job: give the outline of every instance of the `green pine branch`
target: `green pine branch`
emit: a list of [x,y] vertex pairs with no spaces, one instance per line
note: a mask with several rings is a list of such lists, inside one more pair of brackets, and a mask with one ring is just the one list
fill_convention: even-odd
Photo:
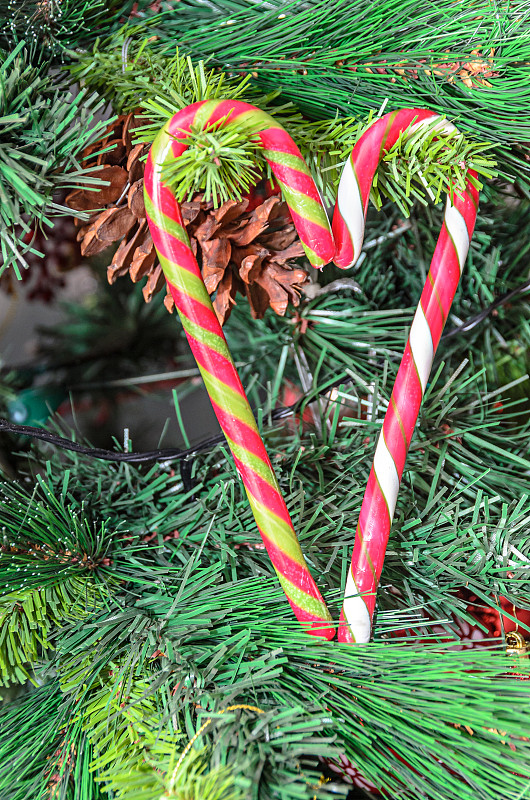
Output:
[[[524,30],[529,11],[523,1],[498,9],[484,2],[479,9],[464,6],[456,12],[451,0],[440,0],[427,6],[413,0],[397,3],[393,0],[352,2],[348,0],[318,0],[302,4],[295,2],[272,3],[265,9],[256,3],[225,0],[207,6],[194,0],[186,0],[177,11],[169,3],[159,24],[155,26],[159,46],[164,47],[176,40],[195,58],[210,58],[212,63],[250,76],[263,91],[282,88],[282,98],[292,101],[313,119],[334,118],[336,114],[361,118],[387,104],[387,110],[408,107],[428,107],[454,120],[466,135],[495,141],[499,147],[494,154],[513,177],[528,181],[528,171],[523,148],[510,154],[508,147],[528,140],[528,96],[529,44]],[[511,98],[510,112],[506,107],[506,92]]]
[[[89,45],[98,36],[108,35],[119,26],[121,20],[129,15],[133,8],[133,0],[89,0],[47,0],[43,3],[36,0],[0,0],[0,18],[4,21],[0,33],[0,47],[8,51],[15,48],[22,40],[28,44],[32,63],[51,61],[60,63],[71,58],[72,51],[77,48]],[[136,3],[137,13],[147,5],[146,0]]]
[[[450,636],[451,611],[465,620],[465,612],[453,595],[466,578],[489,595],[506,590],[518,604],[528,596],[522,531],[529,511],[524,502],[510,508],[511,497],[528,482],[517,463],[500,486],[503,471],[493,467],[492,454],[506,465],[510,455],[505,438],[488,438],[490,416],[498,413],[476,393],[477,377],[460,375],[445,387],[433,382],[400,496],[397,521],[380,593],[375,645],[353,648],[317,643],[298,630],[264,551],[248,546],[259,542],[240,481],[222,446],[196,464],[194,491],[184,493],[178,476],[160,469],[89,463],[75,454],[54,457],[47,474],[45,497],[52,498],[64,484],[62,468],[71,465],[64,491],[70,505],[89,503],[95,518],[106,517],[109,531],[127,519],[127,548],[118,540],[108,541],[107,556],[121,581],[106,607],[95,608],[82,622],[65,620],[54,638],[53,664],[60,676],[65,708],[75,709],[72,724],[86,719],[86,733],[97,760],[88,761],[99,778],[127,798],[126,776],[132,768],[135,791],[157,800],[160,775],[172,776],[179,750],[163,743],[170,723],[190,739],[208,715],[237,702],[259,706],[271,715],[269,729],[253,719],[227,718],[207,732],[199,746],[206,747],[204,779],[221,764],[232,764],[232,786],[240,786],[258,751],[266,765],[259,783],[271,797],[298,798],[309,777],[317,797],[326,797],[327,787],[318,787],[318,770],[304,764],[302,781],[299,758],[334,752],[346,752],[373,781],[407,797],[492,798],[522,791],[527,744],[520,741],[528,682],[500,676],[511,670],[504,656],[487,651],[453,652],[443,645],[388,644],[392,629],[411,628],[433,639],[427,619],[411,619],[413,607],[422,605],[434,619],[442,612]],[[359,418],[335,426],[318,446],[313,434],[279,429],[268,432],[267,444],[305,553],[336,613],[367,470],[367,435],[372,448],[378,424]],[[466,448],[479,433],[483,465],[471,457],[470,472],[463,473]],[[501,584],[505,567],[520,570],[514,583]],[[462,445],[453,466],[449,449]],[[277,715],[286,714],[286,727],[277,728]],[[529,447],[520,430],[520,454]],[[304,711],[296,711],[301,691],[305,700]],[[455,399],[465,405],[454,419]],[[0,787],[9,789],[0,766]],[[337,400],[348,402],[346,386]],[[440,421],[455,428],[439,430]],[[98,487],[88,497],[85,486]],[[147,528],[156,535],[145,542]],[[49,658],[40,673],[46,678]],[[447,485],[454,495],[440,494]],[[118,749],[108,751],[107,738]],[[524,663],[510,667],[524,672]],[[179,535],[165,538],[170,529]]]
[[178,201],[190,200],[198,191],[204,191],[204,198],[213,201],[215,207],[232,198],[241,199],[260,179],[266,165],[261,155],[261,148],[259,142],[236,124],[229,124],[228,118],[200,129],[193,129],[186,141],[189,146],[180,157],[169,163],[162,172],[162,178],[166,184],[172,188]]
[[168,773],[174,753],[180,750],[185,736],[181,731],[175,730],[172,721],[164,718],[163,709],[157,698],[150,690],[150,683],[137,674],[129,680],[116,686],[115,674],[121,671],[121,664],[111,664],[111,671],[100,673],[83,709],[80,722],[93,749],[94,756],[89,770],[96,773],[98,781],[119,800],[135,797],[139,800],[158,800],[164,788],[163,775]]
[[129,113],[141,107],[146,109],[146,122],[150,124],[145,139],[152,141],[166,120],[179,110],[192,103],[207,99],[242,99],[250,79],[230,76],[224,72],[209,66],[203,61],[193,62],[185,53],[174,47],[168,47],[162,52],[154,50],[152,38],[146,38],[141,27],[126,26],[113,36],[96,42],[89,51],[79,53],[76,61],[68,67],[72,77],[90,90],[100,93],[117,113]]
[[[186,105],[200,100],[226,98],[247,100],[276,115],[301,149],[325,198],[331,201],[336,193],[342,165],[359,137],[373,120],[371,113],[367,120],[343,119],[311,124],[304,120],[293,105],[281,106],[274,94],[262,98],[248,86],[248,78],[241,80],[226,77],[222,72],[206,70],[203,61],[194,66],[190,58],[180,54],[157,53],[148,40],[128,40],[126,61],[116,46],[126,32],[81,57],[71,73],[88,88],[97,90],[119,111],[129,112],[141,106],[148,121],[140,131],[140,140],[151,142],[164,123]],[[409,137],[404,133],[383,160],[374,186],[373,199],[380,206],[382,195],[390,197],[407,216],[414,200],[438,202],[451,185],[463,190],[469,169],[475,170],[481,178],[492,179],[494,163],[487,155],[490,144],[470,143],[457,133],[439,133],[434,123]],[[185,153],[166,167],[163,176],[181,201],[200,191],[217,205],[230,198],[241,199],[262,173],[271,174],[256,137],[260,128],[227,119],[203,128],[192,128]]]
[[[457,593],[466,584],[491,607],[498,607],[499,594],[526,608],[528,592],[526,566],[528,542],[520,537],[528,518],[530,486],[526,473],[530,465],[527,424],[515,405],[498,406],[499,392],[491,396],[476,389],[480,378],[470,369],[446,381],[440,377],[431,383],[404,475],[385,577],[402,592],[403,601],[383,588],[379,594],[381,611],[377,636],[406,627],[420,628],[428,622],[416,613],[423,604],[436,620],[464,619],[472,623]],[[191,559],[213,558],[221,572],[211,574],[209,582],[232,578],[235,570],[242,579],[256,573],[274,575],[266,552],[247,548],[259,542],[241,483],[222,445],[195,463],[193,491],[184,491],[179,477],[154,468],[146,470],[124,464],[92,466],[75,454],[57,455],[47,476],[52,494],[58,491],[66,464],[71,472],[68,499],[74,506],[84,501],[106,521],[105,530],[119,530],[129,543],[128,552],[123,554],[120,535],[108,544],[103,572],[107,580],[134,580],[134,586],[156,580],[167,587],[165,551],[174,567],[192,569]],[[371,408],[384,412],[393,374],[388,373],[373,384],[351,382],[347,370],[342,387],[320,406],[322,433],[318,447],[310,434],[284,428],[265,428],[266,441],[300,540],[326,596],[336,597],[343,580],[343,566],[353,545],[357,516],[380,423],[372,418]],[[95,469],[101,491],[93,497],[84,487],[93,485]],[[452,559],[446,562],[442,556],[449,540],[455,540]],[[148,620],[139,612],[137,630],[148,630]],[[343,556],[329,559],[340,545]],[[126,612],[122,619],[125,632],[129,618]],[[327,379],[315,374],[325,388]],[[402,616],[412,604],[411,617]],[[376,356],[371,368],[378,369]],[[137,511],[130,503],[134,495]]]
[[[74,708],[66,702],[58,684],[53,679],[45,684],[4,705],[0,710],[0,751],[5,760],[4,767],[0,769],[2,792],[4,800],[23,800],[27,798],[74,797],[78,800],[102,800],[106,797],[99,789],[89,769],[93,754],[90,745],[79,724],[73,721]],[[7,771],[11,769],[11,780],[7,779]]]
[[[95,697],[91,688],[100,684],[102,661],[95,662],[92,674],[85,670],[83,682],[90,685],[82,694],[74,691],[76,715],[86,713],[87,725],[96,713],[97,725],[90,724],[95,748],[98,731],[106,754],[92,766],[107,769],[106,741],[116,742],[122,752],[131,738],[140,751],[145,741],[158,741],[173,717],[191,736],[211,713],[237,703],[251,704],[265,711],[264,725],[252,714],[246,720],[226,718],[228,729],[214,725],[203,737],[211,749],[210,768],[229,763],[234,765],[234,783],[243,787],[254,757],[264,766],[259,779],[267,797],[299,798],[301,778],[307,786],[306,769],[300,774],[299,757],[346,752],[372,780],[408,798],[444,796],[448,798],[497,797],[496,792],[514,793],[523,789],[528,744],[520,739],[528,682],[502,676],[510,668],[525,674],[524,663],[510,665],[504,655],[486,650],[456,653],[439,644],[415,649],[410,645],[384,643],[355,648],[319,643],[306,636],[290,619],[281,592],[260,579],[222,583],[193,596],[202,578],[199,570],[182,574],[182,596],[146,591],[140,605],[152,616],[154,632],[156,620],[164,624],[166,649],[152,660],[150,686],[133,691],[133,684],[121,681],[115,705],[109,703],[107,691]],[[71,628],[62,644],[77,660],[90,654],[94,636],[83,639]],[[124,641],[127,636],[120,621],[108,616],[107,625],[99,623],[100,636],[110,642],[112,633]],[[135,790],[149,788],[149,777],[134,772]],[[124,766],[118,757],[115,788],[120,789]],[[157,714],[145,715],[146,703],[158,706]],[[311,784],[318,797],[326,797],[324,787],[319,795],[317,781],[312,777]],[[137,645],[133,628],[128,635],[129,648]],[[295,699],[301,692],[305,702],[302,710]],[[146,740],[143,725],[153,725]]]
[[[481,604],[495,608],[501,595],[518,607],[528,607],[530,455],[526,404],[514,402],[519,392],[527,401],[528,295],[521,295],[472,330],[443,342],[410,450],[379,592],[374,644],[353,648],[315,642],[298,630],[260,541],[239,476],[223,444],[193,458],[193,490],[185,490],[177,466],[106,464],[73,454],[34,449],[30,479],[19,485],[8,484],[2,512],[14,550],[0,560],[0,574],[16,589],[17,567],[30,570],[33,602],[52,573],[49,554],[60,579],[84,575],[113,591],[80,619],[63,618],[49,629],[47,650],[35,639],[30,661],[19,666],[44,685],[0,710],[0,797],[11,800],[50,794],[50,781],[66,796],[76,791],[80,800],[100,800],[106,787],[124,800],[158,800],[163,791],[182,800],[194,791],[250,796],[245,779],[260,758],[264,768],[252,788],[271,798],[332,797],[339,784],[319,786],[315,757],[344,752],[391,796],[485,800],[525,796],[529,744],[523,740],[528,696],[525,664],[491,650],[452,652],[462,622],[474,623],[458,590],[467,585]],[[243,375],[301,543],[317,581],[336,615],[355,533],[355,525],[382,416],[441,221],[441,211],[420,207],[405,226],[401,211],[384,202],[380,213],[369,212],[365,257],[349,284],[333,284],[339,271],[320,272],[313,299],[304,298],[296,318],[251,321],[248,310],[239,304],[226,328],[230,346]],[[458,296],[446,327],[456,325],[526,278],[528,204],[487,192]],[[74,305],[57,338],[73,355],[91,348],[111,304],[101,313]],[[310,390],[297,415],[271,427],[268,411],[283,401],[286,380],[298,387],[302,379],[292,353],[308,366]],[[99,558],[96,571],[65,563],[56,545],[68,527],[70,553],[93,553]],[[22,612],[20,596],[10,619],[18,637],[37,619]],[[138,313],[136,340],[160,341],[160,331]],[[264,708],[267,718],[241,712],[226,716],[218,712],[236,702]],[[213,720],[174,775],[182,749],[210,716]],[[118,362],[120,370],[130,370],[135,359]],[[72,606],[81,590],[72,587]],[[407,629],[405,640],[391,640]]]
[[199,797],[207,797],[213,800],[242,800],[244,796],[241,790],[235,783],[235,777],[228,765],[221,765],[212,769],[210,767],[211,751],[204,747],[199,750],[192,750],[185,758],[182,764],[177,761],[174,767],[172,763],[168,771],[169,777],[165,794],[170,800],[184,800],[195,795]]
[[57,492],[50,488],[49,482],[39,475],[36,486],[29,490],[24,484],[6,483],[1,484],[0,511],[2,518],[2,593],[22,591],[54,586],[69,578],[97,576],[101,570],[103,575],[108,561],[107,551],[114,537],[118,536],[123,525],[110,531],[105,520],[96,523],[91,518],[89,506],[82,500],[79,505],[73,505],[69,493],[70,474],[66,473]]
[[63,207],[57,193],[87,181],[86,172],[79,160],[84,148],[102,133],[104,124],[95,120],[95,116],[102,107],[102,101],[85,91],[69,96],[68,84],[60,80],[56,82],[42,67],[36,68],[27,63],[27,53],[22,42],[3,61],[0,67],[0,239],[1,271],[11,265],[20,278],[20,268],[26,268],[24,253],[35,252],[32,242],[36,228],[53,225],[53,216],[72,212]]
[[7,686],[13,683],[24,683],[28,680],[34,680],[31,674],[31,668],[44,658],[49,657],[49,651],[54,649],[53,641],[58,629],[68,621],[75,620],[77,625],[98,604],[98,595],[90,581],[69,577],[54,586],[24,589],[3,594],[0,600],[0,685]]
[[44,657],[46,652],[54,649],[54,640],[58,630],[69,620],[79,621],[90,615],[108,596],[108,579],[99,574],[100,586],[94,580],[104,561],[109,537],[103,523],[98,531],[87,519],[84,503],[74,509],[65,505],[69,480],[66,474],[60,495],[55,496],[41,478],[32,492],[22,485],[4,483],[1,488],[0,511],[2,518],[2,543],[0,557],[0,570],[2,590],[0,600],[1,633],[0,638],[0,679],[3,685],[28,680],[28,668]]
[[[323,417],[319,443],[300,456],[306,438],[286,438],[286,429],[267,430],[267,438],[289,503],[296,510],[297,528],[312,553],[322,549],[322,561],[315,562],[316,572],[323,575],[329,554],[340,539],[352,545],[355,522],[379,423],[366,416],[371,407],[384,411],[411,317],[412,311],[377,312],[358,292],[327,293],[301,305],[299,325],[273,315],[251,323],[248,312],[236,308],[227,334],[254,407],[263,409],[262,421],[280,397],[279,389],[287,380],[296,385],[301,381],[292,357],[294,349],[305,357],[313,385],[300,410]],[[501,392],[502,384],[488,382],[480,362],[452,376],[462,359],[461,352],[455,347],[455,359],[432,382],[421,416],[421,425],[409,456],[409,468],[398,508],[403,510],[404,520],[414,519],[427,506],[429,517],[420,516],[433,544],[439,526],[442,545],[451,528],[442,524],[431,501],[439,491],[453,505],[462,495],[462,565],[476,549],[476,531],[467,525],[467,515],[475,516],[490,530],[510,519],[509,538],[484,569],[473,574],[474,587],[485,597],[510,591],[515,603],[524,603],[526,584],[522,564],[516,567],[523,583],[499,583],[498,568],[512,544],[520,550],[517,516],[503,510],[503,503],[509,508],[512,498],[530,492],[525,473],[529,463],[528,438],[523,406],[510,406],[509,398],[517,387]],[[223,528],[230,531],[230,540],[242,545],[254,528],[242,489],[222,448],[215,448],[209,456],[194,463],[195,480],[202,485],[200,507],[196,507],[184,491],[172,496],[169,486],[181,487],[179,474],[172,478],[153,467],[148,472],[126,465],[94,465],[75,455],[54,456],[47,476],[56,495],[61,496],[64,465],[73,470],[68,487],[68,503],[94,505],[86,486],[105,486],[97,498],[97,520],[105,520],[105,530],[120,530],[134,539],[135,565],[131,568],[116,549],[111,555],[115,576],[153,570],[152,552],[141,558],[142,536],[155,536],[153,543],[184,529],[189,543],[196,549],[215,518],[212,536],[220,536]],[[463,612],[455,593],[465,582],[464,567],[460,566],[436,596],[436,616],[443,618]],[[306,529],[327,486],[334,499],[325,509],[334,523]],[[418,574],[414,586],[415,603],[432,602],[424,578]],[[185,545],[178,539],[168,546],[183,565],[190,556]],[[501,316],[494,319],[496,332],[512,331],[517,318],[512,309],[503,328]],[[493,515],[483,520],[482,501],[476,506],[478,492],[483,492],[490,507],[496,494]],[[402,276],[420,287],[421,274],[404,262]],[[336,562],[326,580],[334,590],[341,582],[340,562]],[[265,554],[254,552],[247,564],[257,563],[270,574],[270,565]],[[139,497],[132,526],[129,494]],[[494,274],[482,284],[485,293],[492,284]],[[302,502],[298,479],[307,487]],[[229,511],[236,502],[238,524]],[[230,576],[231,560],[223,567],[225,576]],[[328,391],[319,406],[309,405]],[[506,240],[511,239],[512,222],[506,229]],[[271,390],[268,405],[263,402],[269,386]],[[227,481],[223,489],[218,484],[218,478]],[[363,441],[368,435],[372,451]],[[124,496],[123,485],[132,487]],[[224,549],[225,536],[218,543]]]

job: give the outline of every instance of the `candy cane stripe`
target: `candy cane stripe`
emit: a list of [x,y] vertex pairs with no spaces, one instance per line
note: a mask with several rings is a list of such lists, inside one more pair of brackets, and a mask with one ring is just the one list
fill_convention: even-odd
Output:
[[241,456],[240,451],[235,448],[244,448],[249,454],[249,456],[255,456],[262,463],[252,462],[252,468],[268,481],[269,477],[268,470],[265,459],[266,451],[257,427],[242,420],[238,426],[232,425],[229,416],[222,407],[217,404],[214,399],[211,399],[215,414],[219,416],[219,421],[224,431],[230,431],[229,435],[225,433],[230,440],[230,447],[234,446],[234,450],[239,458]]
[[[267,161],[277,169],[283,169],[286,173],[289,171],[293,173],[293,181],[302,183],[306,188],[307,193],[318,199],[318,193],[315,192],[315,185],[312,179],[311,174],[304,159],[299,155],[279,150],[264,149],[263,154]],[[293,185],[290,181],[288,185]],[[320,214],[323,209],[320,208]]]
[[[375,578],[377,574],[376,568],[371,559],[369,543],[369,536],[365,534],[361,520],[360,519],[356,530],[356,534],[359,544],[358,560],[359,568],[359,573],[368,570],[373,578]],[[374,474],[372,468],[372,477]],[[373,481],[375,484],[375,477]]]
[[174,259],[178,259],[179,263],[182,262],[182,268],[192,272],[194,271],[188,261],[189,243],[185,241],[183,237],[176,235],[177,229],[180,227],[177,222],[168,227],[167,234],[164,229],[164,222],[162,219],[157,225],[152,217],[148,213],[147,218],[151,226],[150,230],[154,245],[161,258],[164,258],[167,262],[172,263]]
[[364,599],[360,594],[353,575],[350,568],[348,572],[344,599],[343,612],[343,619],[354,619],[358,620],[355,631],[355,638],[353,638],[348,625],[342,625],[341,629],[347,628],[343,631],[347,639],[348,643],[366,643],[370,641],[371,629],[371,619]]
[[[295,143],[279,122],[263,111],[245,103],[240,103],[239,106],[246,106],[246,110],[235,110],[229,120],[237,120],[238,126],[246,126],[249,131],[257,132],[257,137],[261,139],[265,138],[264,147],[269,145],[272,150],[290,153],[296,155],[300,155],[300,151]],[[235,107],[236,104],[232,101],[225,101]]]
[[309,172],[302,159],[288,154],[280,153],[273,154],[270,150],[264,150],[263,154],[271,168],[273,168],[276,180],[283,187],[289,191],[299,193],[299,199],[312,207],[313,211],[313,220],[327,229],[329,225],[328,219],[323,208],[320,195]]
[[158,224],[162,229],[180,242],[189,248],[190,244],[186,230],[182,222],[176,219],[171,215],[171,211],[174,206],[174,199],[171,195],[171,204],[167,214],[164,208],[156,207],[147,190],[144,194],[144,199],[147,215],[156,226],[156,220],[159,220]]
[[396,503],[399,490],[400,480],[394,459],[385,442],[384,432],[382,432],[379,438],[374,457],[374,469],[378,484],[382,493],[388,508],[389,514],[389,518],[392,519]]
[[[436,123],[432,125],[432,130],[439,133],[453,133],[457,131],[457,128],[451,123],[443,119],[439,119]],[[411,125],[408,130],[408,137],[413,136],[418,131],[432,124],[434,116],[432,116],[420,120]]]
[[[423,394],[420,380],[410,347],[408,339],[403,357],[397,374],[392,392],[407,438],[409,446],[417,419],[417,409],[421,403]],[[383,424],[383,429],[386,419],[386,414]],[[388,416],[392,418],[394,414]]]
[[[402,438],[402,441],[406,452],[408,448],[409,444],[402,420],[395,399],[394,394],[392,394],[390,401],[393,411],[393,415],[388,417],[388,422],[396,425]],[[395,440],[394,435],[391,439]],[[383,432],[385,429],[383,425]]]
[[299,621],[306,624],[311,634],[317,636],[329,639],[329,622],[323,622],[320,614],[312,596],[302,593],[286,578],[281,574],[278,575],[280,584],[286,596],[294,614]]
[[[342,268],[347,268],[357,261],[360,255],[364,234],[364,205],[355,167],[350,158],[345,164],[341,179],[342,190],[337,199],[337,206],[343,223],[338,231],[335,223],[333,227],[334,236],[338,245],[344,249],[345,245],[349,244],[340,263],[335,262]],[[343,232],[347,236],[342,236]],[[362,223],[358,222],[362,219]]]
[[233,415],[228,425],[237,425],[244,421],[247,425],[252,425],[253,416],[250,410],[250,415],[246,405],[246,396],[234,378],[226,376],[228,380],[231,380],[231,384],[223,381],[206,369],[206,365],[208,358],[208,354],[196,347],[191,347],[203,376],[208,393],[217,404],[225,408],[228,402],[232,403]]
[[[390,495],[390,486],[381,485],[374,467],[372,466],[373,483],[376,488],[372,490],[372,501],[379,501],[379,505],[384,508],[386,513],[383,519],[383,513],[380,508],[379,513],[381,517],[380,523],[382,528],[386,529],[386,528],[390,529],[393,511],[397,497],[393,499]],[[389,496],[387,498],[387,492]]]
[[[282,559],[287,558],[298,565],[298,572],[287,575],[293,581],[299,581],[301,586],[306,584],[306,578],[300,567],[304,562],[298,555],[299,551],[298,541],[290,525],[263,502],[257,499],[256,495],[247,487],[247,495],[252,509],[262,521],[259,526],[262,531],[262,539],[270,551],[274,551],[275,557],[272,561],[277,563]],[[274,544],[282,537],[282,545]],[[285,574],[285,569],[281,568],[282,574]],[[247,473],[243,466],[243,474]]]
[[442,330],[445,323],[445,315],[437,285],[436,287],[433,276],[431,271],[429,271],[422,298],[425,297],[425,301],[421,305],[430,305],[430,297],[433,297],[435,301],[442,321]]
[[430,329],[423,310],[420,303],[418,307],[410,330],[409,339],[410,346],[421,385],[423,394],[425,391],[431,369],[434,356],[434,349]]
[[[313,214],[315,207],[313,201],[304,198],[300,201],[298,210],[291,209],[291,216],[294,224],[303,226],[306,234],[303,244],[306,250],[312,249],[319,261],[326,261],[320,254],[321,251],[319,245],[322,236],[326,231],[325,220],[321,220]],[[279,181],[278,182],[287,202],[296,200],[296,194],[292,192],[291,188]],[[316,265],[311,261],[314,267]]]
[[267,476],[266,463],[261,455],[257,455],[236,444],[230,436],[226,435],[228,443],[234,454],[234,459],[240,473],[248,484],[247,488],[251,493],[256,503],[261,503],[266,511],[272,514],[281,521],[285,529],[286,542],[290,539],[295,542],[297,541],[293,530],[290,526],[290,518],[284,504],[278,502],[277,498],[278,492],[277,482],[271,483]]
[[[177,272],[175,262],[170,261],[162,255],[158,256],[164,272],[167,270],[167,281],[171,292],[176,294],[181,302],[187,304],[195,304],[197,307],[197,312],[201,312],[201,323],[206,315],[212,320],[213,330],[218,331],[214,324],[217,317],[212,307],[210,310],[209,300],[209,296],[201,276],[196,274],[195,269],[191,271],[184,266]],[[174,297],[176,304],[177,299]]]
[[[322,214],[321,199],[315,199],[305,193],[298,198],[298,210],[291,216],[297,216],[300,220],[302,213],[304,221],[310,224],[311,228],[317,228],[316,235],[320,237],[327,229],[327,219]],[[296,198],[293,187],[298,193],[299,189],[293,169],[285,175],[283,171],[278,175],[277,180],[287,202]]]
[[466,259],[470,243],[470,239],[465,219],[456,206],[452,205],[449,200],[445,212],[445,225],[454,247],[457,254],[461,273]]
[[194,322],[190,314],[188,308],[183,314],[183,326],[187,335],[193,338],[198,345],[206,345],[209,351],[218,355],[217,363],[218,367],[222,364],[221,369],[223,373],[229,374],[231,371],[231,358],[226,341],[218,335],[218,333],[209,328],[213,326],[210,320],[208,326],[201,326]]
[[184,134],[187,132],[186,128],[194,128],[198,130],[215,125],[217,123],[221,124],[227,117],[231,121],[237,120],[238,115],[233,102],[226,100],[219,101],[215,100],[207,100],[188,106],[190,114],[188,119],[186,119],[186,127],[178,125],[177,118],[180,116],[177,114],[172,118],[170,131],[173,135]]
[[[154,223],[155,228],[154,233],[161,251],[169,260],[177,253],[185,254],[190,245],[185,229],[181,224],[164,214],[159,227]],[[146,202],[146,207],[147,217],[153,222],[155,218],[153,212],[152,203]],[[160,228],[161,226],[165,234],[162,238]]]
[[212,316],[205,314],[207,307],[204,302],[190,294],[179,289],[168,282],[169,287],[174,300],[182,306],[182,312],[185,317],[191,321],[196,319],[198,315],[203,314],[203,327],[213,334],[217,334],[217,329],[215,323],[218,322],[215,312]]

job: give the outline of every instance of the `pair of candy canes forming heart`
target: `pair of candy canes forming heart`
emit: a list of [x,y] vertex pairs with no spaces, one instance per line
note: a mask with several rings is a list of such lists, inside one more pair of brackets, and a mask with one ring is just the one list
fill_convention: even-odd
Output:
[[[234,121],[253,129],[263,148],[263,154],[281,188],[309,261],[319,268],[333,260],[341,268],[351,267],[360,255],[370,189],[379,161],[404,130],[411,134],[421,126],[434,123],[438,115],[424,109],[405,109],[382,116],[367,130],[355,146],[342,174],[331,229],[311,173],[292,139],[278,123],[263,111],[240,101],[214,100],[196,103],[180,111],[164,127],[151,147],[145,171],[145,199],[150,230],[173,298],[217,416],[245,486],[254,517],[281,584],[297,618],[308,626],[310,634],[332,639],[335,632],[328,609],[308,569],[275,476],[188,239],[176,199],[160,178],[163,166],[185,152],[190,128]],[[377,589],[404,465],[434,356],[461,275],[477,213],[478,193],[468,178],[465,190],[448,197],[443,225],[386,412],[360,513],[339,628],[339,640],[350,643],[369,641]],[[440,118],[439,131],[448,132],[455,128]]]

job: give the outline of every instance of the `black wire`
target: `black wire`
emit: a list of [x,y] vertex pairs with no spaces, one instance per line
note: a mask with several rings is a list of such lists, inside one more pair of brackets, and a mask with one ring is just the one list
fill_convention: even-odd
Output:
[[[178,448],[163,448],[155,450],[125,453],[99,448],[91,448],[52,433],[44,428],[16,424],[0,417],[0,431],[29,437],[41,440],[58,447],[98,459],[116,462],[137,463],[174,460],[179,461],[184,461],[205,450],[225,441],[224,434],[219,434],[211,437],[185,450]],[[289,416],[294,413],[299,403],[292,406],[278,408],[272,411],[270,415],[273,421]]]
[[[159,450],[134,453],[121,453],[104,449],[87,447],[69,439],[56,435],[43,428],[15,424],[5,419],[0,419],[0,431],[26,436],[44,441],[55,446],[99,459],[120,462],[139,462],[156,460],[165,451]],[[183,452],[178,448],[167,448],[167,458],[179,458]]]
[[[185,450],[178,448],[165,448],[149,451],[122,453],[100,448],[91,448],[80,444],[72,440],[52,433],[44,428],[15,424],[0,417],[0,431],[29,437],[41,440],[65,450],[71,451],[94,458],[113,462],[138,463],[176,461],[180,463],[180,474],[184,489],[187,493],[194,488],[194,482],[192,476],[195,455],[225,441],[224,434],[219,434],[211,437]],[[306,398],[304,396],[292,406],[282,407],[273,410],[270,415],[271,421],[275,421],[291,415]],[[339,382],[343,384],[350,381],[346,379]]]
[[[55,434],[44,428],[24,425],[15,424],[4,418],[0,418],[0,431],[29,437],[41,440],[58,447],[95,458],[114,462],[139,463],[158,461],[180,461],[184,463],[199,453],[225,441],[225,437],[221,432],[185,450],[178,448],[161,448],[156,450],[125,453],[118,452],[101,448],[93,448],[82,445],[75,441]],[[308,399],[309,395],[303,395],[294,404],[275,408],[267,415],[272,422],[280,420],[295,414]],[[326,385],[325,389],[316,394],[315,400],[335,387],[346,385],[353,381],[349,376],[342,376],[336,380]]]
[[491,312],[517,295],[526,291],[530,290],[530,278],[525,283],[506,293],[500,296],[486,308],[460,325],[444,333],[441,338],[446,339],[458,334],[470,331],[481,322],[488,317]]

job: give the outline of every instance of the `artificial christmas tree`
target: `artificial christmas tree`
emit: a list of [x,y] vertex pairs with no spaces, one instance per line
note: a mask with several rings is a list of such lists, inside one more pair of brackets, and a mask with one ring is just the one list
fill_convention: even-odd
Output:
[[[332,206],[342,164],[365,130],[387,112],[420,105],[448,115],[466,137],[430,128],[402,137],[382,156],[361,255],[352,274],[331,267],[312,273],[268,168],[257,130],[226,118],[220,126],[197,125],[187,153],[170,162],[161,176],[193,219],[187,226],[212,292],[242,279],[246,296],[220,302],[220,316],[310,573],[337,623],[365,485],[403,347],[443,218],[441,209],[426,204],[441,199],[451,180],[461,192],[473,169],[484,186],[468,257],[413,434],[378,592],[372,642],[348,645],[308,636],[293,618],[256,528],[237,468],[221,435],[206,437],[185,418],[178,447],[94,449],[54,423],[44,430],[3,422],[17,476],[3,480],[0,661],[6,700],[0,712],[1,796],[12,800],[27,798],[285,798],[346,796],[352,787],[339,773],[355,777],[355,797],[376,789],[391,798],[521,798],[528,784],[527,664],[530,456],[528,442],[528,278],[525,259],[528,230],[526,81],[528,13],[522,3],[504,8],[439,1],[427,11],[416,2],[330,3],[186,3],[137,7],[129,26],[118,31],[130,8],[113,5],[91,31],[101,37],[93,48],[83,31],[38,38],[30,53],[18,44],[16,74],[25,74],[24,58],[44,81],[52,63],[63,110],[71,109],[74,127],[59,157],[37,153],[47,184],[37,199],[13,181],[3,220],[4,262],[23,265],[26,228],[59,213],[76,218],[84,247],[96,247],[113,274],[128,272],[140,243],[149,243],[139,191],[146,153],[162,124],[197,100],[241,100],[265,109],[297,142],[326,204]],[[197,371],[178,326],[155,296],[147,307],[135,290],[122,305],[111,302],[128,284],[119,280],[91,303],[71,305],[72,322],[45,335],[47,359],[27,372],[3,373],[5,393],[52,384],[59,375],[102,379],[110,391],[163,377],[162,344],[170,337],[171,373],[180,375],[175,400],[196,387]],[[256,296],[252,287],[290,248],[300,305],[264,310],[274,292]],[[80,100],[67,97],[68,74],[81,81],[85,110],[109,103],[117,118],[78,128]],[[54,125],[34,92],[37,125],[50,149],[64,142],[63,113]],[[263,263],[247,268],[234,242],[247,228],[257,233],[247,246],[266,251]],[[133,317],[134,346],[112,347]],[[20,146],[7,128],[5,153],[15,159]],[[133,112],[141,121],[123,142],[124,123]],[[119,208],[122,227],[110,236],[108,220]],[[152,246],[134,277],[156,264]],[[500,103],[509,87],[516,107],[507,114]],[[15,62],[7,58],[2,69],[15,86]],[[24,186],[39,185],[28,167]],[[103,245],[122,240],[114,256]],[[67,204],[56,192],[71,190]]]

